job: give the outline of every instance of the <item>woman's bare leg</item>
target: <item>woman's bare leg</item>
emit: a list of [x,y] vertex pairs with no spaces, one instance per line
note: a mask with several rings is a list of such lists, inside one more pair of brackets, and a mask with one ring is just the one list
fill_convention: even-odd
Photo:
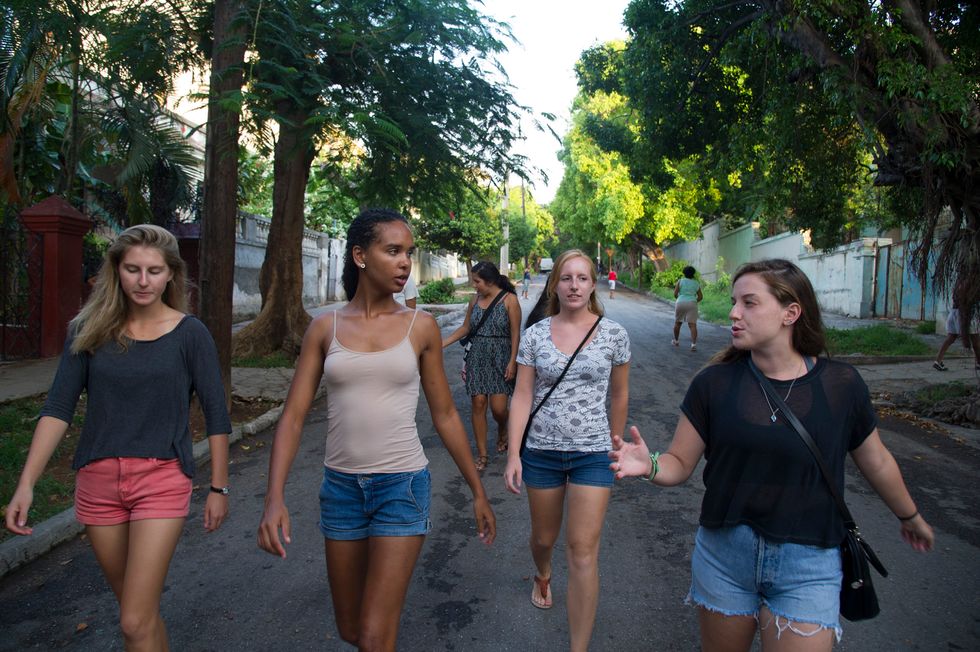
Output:
[[568,488],[567,555],[569,571],[567,607],[570,635],[570,651],[575,652],[584,652],[588,650],[596,615],[599,593],[598,557],[601,532],[611,491],[607,488],[572,484]]

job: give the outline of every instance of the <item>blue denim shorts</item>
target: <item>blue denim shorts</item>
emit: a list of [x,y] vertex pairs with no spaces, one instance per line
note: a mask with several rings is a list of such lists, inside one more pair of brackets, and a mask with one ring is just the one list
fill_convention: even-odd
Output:
[[529,487],[535,489],[547,489],[561,487],[568,483],[572,484],[605,487],[612,487],[614,480],[614,473],[609,467],[609,458],[607,452],[555,451],[526,448],[521,457],[523,482]]
[[[687,600],[709,610],[731,616],[750,615],[758,617],[761,606],[765,604],[776,618],[776,624],[781,631],[798,623],[815,624],[834,631],[839,641],[841,632],[838,615],[842,571],[839,548],[827,548],[791,543],[775,543],[767,541],[747,524],[724,528],[698,528],[692,562],[692,585]],[[760,621],[760,627],[768,626]]]
[[427,468],[412,472],[367,474],[353,474],[338,472],[324,467],[324,477],[319,494],[321,509],[320,528],[325,538],[335,540],[355,540],[383,536],[414,536],[427,534],[431,527],[429,516],[430,505],[431,479]]

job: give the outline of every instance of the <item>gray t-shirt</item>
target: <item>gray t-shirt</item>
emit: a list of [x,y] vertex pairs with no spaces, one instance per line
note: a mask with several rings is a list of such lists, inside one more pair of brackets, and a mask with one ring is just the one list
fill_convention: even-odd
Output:
[[197,318],[187,315],[172,331],[153,341],[131,341],[127,351],[122,351],[115,341],[106,343],[93,353],[71,354],[71,334],[66,343],[54,382],[39,416],[50,416],[71,423],[80,393],[85,389],[88,395],[86,415],[73,463],[76,470],[92,461],[108,457],[179,459],[183,473],[192,478],[194,467],[189,419],[189,409],[192,392],[198,396],[206,421],[208,435],[231,433],[231,428],[215,345],[207,328]]
[[[602,452],[612,449],[606,407],[606,398],[612,367],[628,363],[631,357],[629,336],[621,324],[603,317],[592,339],[578,354],[564,378],[535,416],[528,435],[527,448],[557,451]],[[535,385],[532,409],[537,406],[558,378],[571,356],[560,351],[551,340],[551,318],[549,317],[526,329],[521,341],[517,358],[518,364],[535,367]]]

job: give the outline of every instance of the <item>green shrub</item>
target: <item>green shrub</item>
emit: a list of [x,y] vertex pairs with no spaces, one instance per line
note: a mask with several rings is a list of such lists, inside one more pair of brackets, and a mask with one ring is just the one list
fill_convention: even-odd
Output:
[[418,302],[424,304],[435,304],[452,303],[456,288],[452,278],[444,278],[437,281],[432,281],[422,286],[419,290],[419,295]]
[[921,322],[915,326],[915,332],[919,334],[936,334],[936,323],[935,319],[934,320]]
[[655,274],[652,281],[652,287],[661,287],[672,288],[683,275],[683,269],[690,264],[683,260],[674,260],[668,269]]

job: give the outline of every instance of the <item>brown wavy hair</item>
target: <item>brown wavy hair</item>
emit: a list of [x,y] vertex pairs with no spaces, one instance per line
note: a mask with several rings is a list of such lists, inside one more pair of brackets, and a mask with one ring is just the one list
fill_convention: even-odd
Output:
[[[810,280],[794,263],[784,259],[770,259],[743,264],[732,277],[732,287],[738,279],[747,274],[757,274],[765,283],[772,294],[784,308],[795,302],[801,306],[801,314],[792,327],[792,347],[803,356],[817,356],[826,353],[826,342],[820,307]],[[709,363],[721,363],[730,362],[749,355],[748,351],[738,349],[731,345],[712,357]]]
[[178,242],[174,235],[165,229],[155,225],[144,224],[131,227],[120,233],[107,250],[89,298],[79,313],[69,324],[69,331],[75,335],[71,346],[72,353],[86,352],[92,353],[108,341],[115,340],[124,351],[128,346],[129,340],[124,333],[129,307],[127,299],[121,287],[118,268],[122,260],[131,247],[140,246],[156,249],[160,252],[173,277],[167,284],[162,297],[163,303],[180,312],[187,313],[187,279],[186,264],[180,256]]
[[594,285],[589,301],[589,311],[597,315],[604,315],[604,310],[598,299],[596,290],[597,272],[594,261],[580,249],[571,249],[562,253],[555,259],[553,269],[548,279],[545,290],[548,296],[547,303],[547,315],[551,316],[560,313],[560,304],[555,289],[559,281],[562,266],[570,259],[578,257],[584,258],[589,265],[590,275]]

